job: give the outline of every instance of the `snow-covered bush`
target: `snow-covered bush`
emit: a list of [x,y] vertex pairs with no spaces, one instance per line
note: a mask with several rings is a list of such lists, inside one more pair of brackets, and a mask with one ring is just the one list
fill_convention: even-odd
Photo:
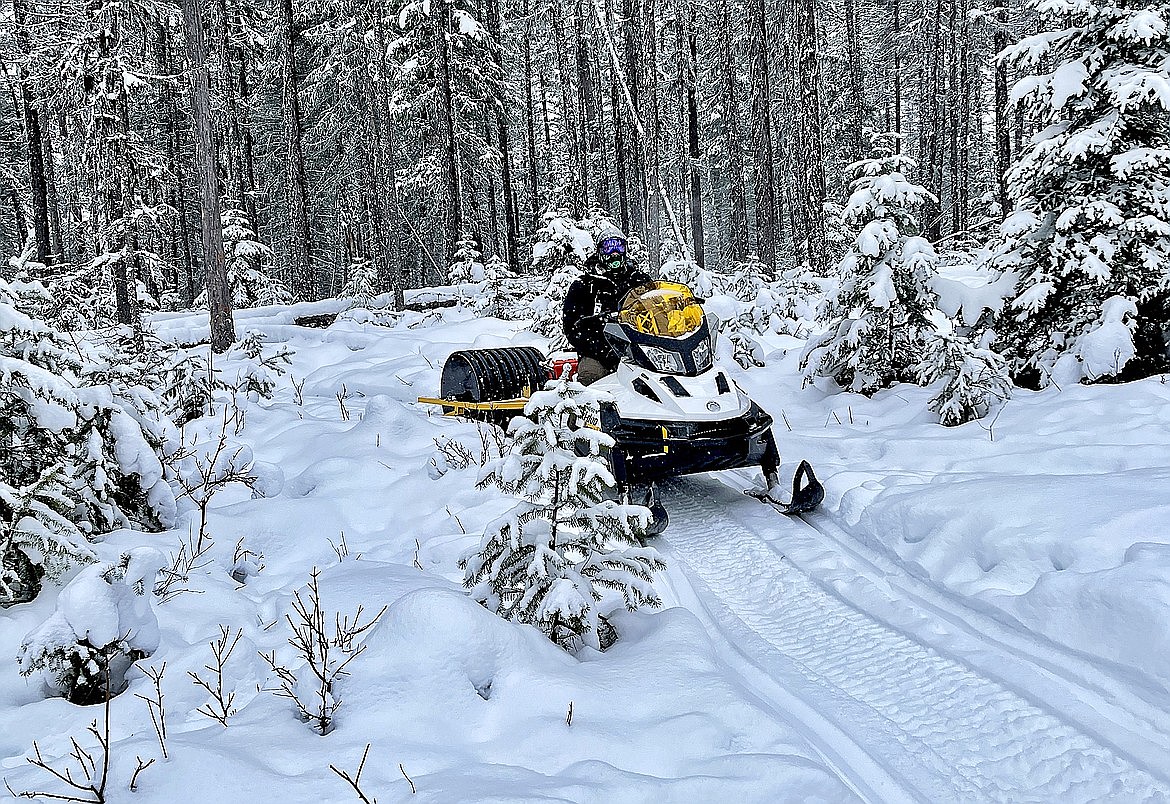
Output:
[[[45,568],[51,579],[61,574],[57,561],[88,560],[89,552],[77,538],[132,524],[154,530],[172,523],[176,504],[159,460],[176,431],[153,389],[149,366],[120,329],[106,339],[68,340],[50,325],[23,312],[30,298],[50,299],[39,284],[15,288],[0,279],[0,488],[12,510],[4,518],[3,550],[19,549],[34,562],[49,561]],[[9,564],[20,559],[10,555]]]
[[667,254],[661,267],[660,274],[664,280],[683,284],[690,288],[697,298],[708,298],[716,292],[718,282],[713,272],[700,266],[689,254],[679,254],[677,245],[668,240],[662,245]]
[[[512,317],[514,301],[508,290],[508,281],[514,279],[515,275],[498,255],[494,255],[483,266],[484,279],[476,303],[477,310],[481,315],[504,318]],[[524,315],[529,312],[525,308]]]
[[828,326],[824,332],[810,339],[802,361],[807,377],[832,377],[841,387],[867,394],[897,382],[913,380],[913,370],[920,360],[934,300],[929,282],[936,272],[937,255],[929,242],[913,234],[918,228],[912,211],[931,195],[905,176],[916,164],[905,155],[887,154],[852,164],[855,177],[843,218],[857,230],[856,240],[838,266],[839,287],[827,300]]
[[[1170,107],[1170,12],[1165,5],[1123,3],[1112,0],[1048,0],[1034,4],[1044,20],[1054,27],[1007,48],[999,58],[1035,75],[1024,75],[1012,90],[1012,98],[1040,128],[1007,176],[1015,209],[1002,224],[996,248],[996,265],[1020,281],[1011,309],[997,325],[1014,373],[1031,385],[1048,385],[1057,359],[1068,357],[1059,371],[1063,381],[1114,376],[1130,379],[1170,370],[1170,350],[1167,339],[1170,316],[1170,134],[1165,123]],[[1102,327],[1110,330],[1105,360],[1078,361],[1077,350],[1098,351],[1084,340]],[[1114,297],[1132,306],[1126,333],[1120,326]]]
[[946,382],[940,392],[929,402],[929,409],[939,415],[940,423],[946,426],[959,425],[985,416],[995,404],[1006,400],[1011,396],[1012,384],[1004,358],[990,349],[982,348],[970,339],[941,326],[926,335],[925,355],[917,367],[918,381],[925,386],[945,378]]
[[0,607],[33,600],[40,591],[42,578],[47,575],[54,582],[74,563],[90,563],[96,559],[83,534],[68,517],[74,504],[68,492],[62,468],[59,464],[44,469],[39,479],[17,489],[0,480],[0,555],[2,562],[0,573]]
[[495,486],[520,499],[515,507],[487,527],[479,548],[461,560],[471,597],[506,619],[532,624],[569,652],[584,646],[601,649],[615,638],[597,603],[603,599],[598,587],[618,592],[629,610],[662,603],[652,586],[652,573],[664,567],[656,551],[637,545],[650,516],[648,509],[607,499],[605,494],[616,484],[605,455],[615,442],[599,429],[602,394],[565,379],[550,382],[547,389],[533,394],[522,417],[514,418],[509,428],[514,443],[508,454],[484,468],[478,487]]
[[152,654],[159,644],[158,622],[149,599],[156,576],[165,563],[163,555],[152,547],[139,547],[124,553],[117,564],[92,565],[83,569],[60,593],[54,613],[23,639],[17,660],[22,674],[27,676],[39,670],[49,691],[77,704],[86,705],[102,701],[126,688],[125,673],[133,662]]

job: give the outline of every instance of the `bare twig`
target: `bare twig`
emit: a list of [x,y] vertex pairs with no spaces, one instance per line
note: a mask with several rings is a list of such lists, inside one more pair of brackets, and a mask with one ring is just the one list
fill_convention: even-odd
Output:
[[343,383],[340,391],[336,395],[339,404],[341,420],[344,421],[348,421],[350,417],[349,412],[345,404],[345,402],[348,397],[348,392],[345,384]]
[[185,586],[194,571],[206,566],[209,562],[204,560],[205,553],[214,545],[208,538],[201,546],[197,546],[194,535],[190,534],[185,541],[181,540],[177,553],[172,553],[170,565],[160,570],[159,579],[154,588],[154,594],[160,598],[159,602],[164,603],[184,593],[202,593]]
[[348,773],[339,769],[332,764],[328,765],[330,769],[350,785],[358,796],[360,800],[366,804],[377,804],[376,799],[367,796],[360,788],[360,776],[365,764],[371,745],[367,744],[363,753],[363,756],[353,777],[351,778]]
[[566,718],[566,725],[571,727],[572,723],[574,707],[573,705],[573,701],[570,701],[568,707]]
[[292,605],[293,613],[285,616],[292,632],[288,642],[305,661],[305,667],[311,675],[312,693],[304,691],[310,685],[302,683],[296,672],[280,663],[274,650],[269,654],[259,653],[276,675],[280,685],[274,692],[291,700],[301,717],[308,722],[323,736],[330,731],[335,713],[344,702],[336,696],[335,683],[347,673],[346,666],[366,649],[355,645],[357,638],[372,627],[385,611],[385,606],[367,623],[361,624],[362,607],[358,607],[352,619],[335,614],[332,634],[327,627],[328,619],[321,605],[318,570],[314,568],[311,572],[307,595],[295,591]]
[[205,669],[214,674],[214,681],[208,681],[195,672],[187,671],[195,685],[204,689],[211,697],[206,703],[199,707],[196,711],[226,727],[230,716],[235,715],[234,701],[236,694],[235,690],[225,692],[223,673],[224,666],[244,634],[241,628],[233,634],[230,628],[220,624],[221,637],[209,643],[213,656],[213,664],[204,665]]
[[306,381],[307,378],[303,379],[298,382],[294,376],[291,380],[294,390],[294,400],[298,406],[303,406],[304,402],[304,398],[303,394]]
[[338,562],[343,562],[345,558],[349,556],[350,552],[346,541],[344,531],[340,531],[339,543],[335,544],[331,539],[327,539],[338,558]]
[[70,738],[72,749],[69,756],[80,770],[80,778],[75,778],[74,772],[67,764],[60,770],[45,759],[37,742],[33,742],[34,757],[25,757],[28,762],[64,784],[77,793],[51,793],[43,791],[15,791],[5,782],[5,787],[14,797],[32,799],[41,798],[87,804],[106,804],[105,792],[110,762],[110,696],[109,680],[107,674],[103,727],[99,730],[97,720],[92,722],[87,731],[95,737],[102,755],[99,762],[91,751],[82,747],[76,738]]
[[399,764],[400,771],[410,786],[412,795],[416,794],[417,790],[413,782],[407,774],[402,763]]
[[169,758],[166,745],[167,734],[164,703],[161,682],[166,669],[166,663],[157,668],[153,666],[141,669],[144,675],[152,681],[155,693],[152,699],[137,693],[136,697],[145,702],[159,743],[163,758]]
[[144,763],[140,756],[136,756],[137,766],[131,778],[129,789],[132,793],[137,791],[137,779],[139,774],[144,770],[154,764],[156,758],[152,758],[145,762]]

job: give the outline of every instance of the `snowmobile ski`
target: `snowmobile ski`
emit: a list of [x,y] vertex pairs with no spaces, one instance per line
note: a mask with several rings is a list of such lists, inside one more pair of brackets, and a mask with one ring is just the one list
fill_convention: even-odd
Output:
[[817,479],[810,465],[806,460],[802,460],[793,479],[791,502],[785,503],[770,498],[767,490],[755,489],[745,489],[744,494],[772,506],[777,510],[787,515],[797,515],[810,512],[816,509],[824,499],[825,493],[823,486]]

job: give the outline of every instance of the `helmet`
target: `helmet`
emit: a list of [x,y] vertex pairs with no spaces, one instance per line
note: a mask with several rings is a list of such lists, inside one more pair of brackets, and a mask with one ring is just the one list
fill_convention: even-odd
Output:
[[598,244],[598,253],[600,262],[607,268],[616,266],[624,262],[627,252],[627,243],[624,237],[616,236],[611,236],[604,239]]

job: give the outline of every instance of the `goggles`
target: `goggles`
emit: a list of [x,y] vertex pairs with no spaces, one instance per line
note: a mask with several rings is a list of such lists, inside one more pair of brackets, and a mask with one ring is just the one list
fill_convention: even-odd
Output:
[[613,237],[607,238],[601,242],[599,249],[603,261],[608,262],[615,258],[619,258],[625,255],[627,250],[625,241],[620,238]]

